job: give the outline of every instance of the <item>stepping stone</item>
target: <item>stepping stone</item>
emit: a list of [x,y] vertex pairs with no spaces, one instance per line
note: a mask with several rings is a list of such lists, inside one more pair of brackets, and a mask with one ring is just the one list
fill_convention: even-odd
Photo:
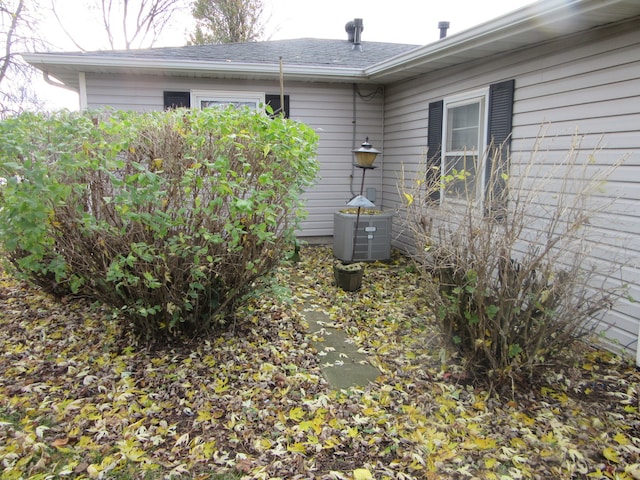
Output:
[[359,387],[365,387],[380,375],[380,371],[369,362],[367,356],[358,350],[357,344],[342,330],[334,327],[329,315],[312,307],[308,304],[302,313],[309,326],[310,334],[317,339],[312,341],[320,356],[320,363],[323,374],[331,387],[337,390]]

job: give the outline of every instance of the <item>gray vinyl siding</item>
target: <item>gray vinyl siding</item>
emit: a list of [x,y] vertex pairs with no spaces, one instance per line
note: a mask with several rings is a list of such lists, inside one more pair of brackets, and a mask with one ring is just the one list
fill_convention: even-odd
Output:
[[[373,145],[379,149],[382,145],[382,133],[383,98],[381,92],[366,101],[359,95],[355,94],[355,119],[354,114],[354,91],[352,85],[289,83],[285,81],[285,93],[290,95],[290,119],[310,125],[319,135],[318,157],[320,168],[318,183],[304,194],[309,215],[302,225],[300,237],[329,236],[333,235],[333,213],[343,208],[355,193],[359,193],[362,173],[358,168],[353,171],[351,150],[360,146],[367,135]],[[105,107],[141,111],[163,110],[163,92],[196,90],[247,91],[279,94],[279,84],[274,82],[225,81],[209,79],[144,76],[86,74],[88,107],[92,109]],[[378,200],[382,198],[382,168],[367,172],[365,188],[376,188]],[[376,90],[375,86],[362,87],[363,96]],[[384,160],[382,154],[376,164],[382,166]]]
[[[511,150],[513,164],[527,161],[537,141],[539,151],[537,158],[543,164],[553,165],[561,161],[571,147],[577,132],[582,140],[576,150],[584,159],[593,153],[595,161],[593,171],[611,164],[624,157],[624,164],[613,172],[601,195],[612,201],[607,216],[594,219],[595,242],[592,259],[617,268],[616,274],[605,280],[611,285],[622,282],[629,284],[629,295],[640,300],[640,37],[637,33],[639,18],[627,22],[607,28],[598,29],[525,50],[444,70],[406,82],[386,86],[383,196],[385,209],[398,209],[401,204],[397,191],[397,178],[403,164],[406,171],[414,170],[427,147],[428,103],[466,91],[485,87],[504,80],[515,79],[515,95]],[[636,302],[620,301],[605,317],[603,327],[613,348],[621,348],[633,355],[637,353],[640,322],[640,308]],[[395,222],[395,246],[409,248],[410,242]]]

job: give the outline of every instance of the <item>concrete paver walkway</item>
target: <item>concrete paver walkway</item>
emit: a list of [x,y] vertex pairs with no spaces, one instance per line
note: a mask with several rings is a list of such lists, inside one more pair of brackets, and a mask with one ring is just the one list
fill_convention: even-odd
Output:
[[313,345],[319,351],[321,367],[324,375],[331,387],[337,390],[355,387],[366,387],[369,382],[373,381],[380,375],[380,371],[370,363],[366,355],[360,351],[352,339],[341,329],[335,328],[330,316],[308,302],[302,312],[309,325],[310,334],[314,337]]

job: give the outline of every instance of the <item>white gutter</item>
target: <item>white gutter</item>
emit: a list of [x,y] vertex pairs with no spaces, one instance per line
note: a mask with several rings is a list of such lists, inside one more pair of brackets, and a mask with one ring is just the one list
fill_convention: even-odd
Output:
[[[388,59],[365,69],[364,74],[371,80],[384,75],[401,71],[424,64],[446,59],[455,55],[505,39],[513,38],[517,46],[518,36],[530,32],[539,32],[542,36],[546,32],[552,32],[556,34],[571,34],[585,29],[585,24],[574,20],[585,18],[585,13],[596,11],[608,12],[614,6],[624,2],[624,0],[554,0],[544,1],[540,0],[506,15],[453,35]],[[593,24],[601,24],[596,19]]]
[[[83,71],[102,70],[136,69],[141,73],[153,71],[172,72],[208,73],[213,72],[220,74],[246,74],[263,75],[279,77],[280,73],[279,63],[267,64],[223,62],[219,61],[177,60],[168,60],[167,58],[115,57],[108,55],[42,53],[41,53],[21,53],[25,61],[40,68],[45,69],[57,66],[64,67],[77,67]],[[307,65],[288,65],[284,63],[284,74],[288,77],[319,77],[323,79],[341,79],[345,81],[352,79],[363,80],[363,70],[358,68],[330,67]]]

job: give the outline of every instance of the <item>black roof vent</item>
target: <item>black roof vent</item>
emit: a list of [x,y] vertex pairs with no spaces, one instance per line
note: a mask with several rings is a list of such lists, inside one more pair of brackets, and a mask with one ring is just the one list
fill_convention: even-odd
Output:
[[363,29],[364,31],[363,19],[357,18],[352,21],[349,21],[345,26],[345,30],[348,34],[348,41],[353,44],[352,49],[362,51],[361,40],[361,36]]
[[450,23],[447,21],[441,21],[438,23],[438,27],[440,31],[440,39],[445,38],[447,35],[447,31],[450,27]]

